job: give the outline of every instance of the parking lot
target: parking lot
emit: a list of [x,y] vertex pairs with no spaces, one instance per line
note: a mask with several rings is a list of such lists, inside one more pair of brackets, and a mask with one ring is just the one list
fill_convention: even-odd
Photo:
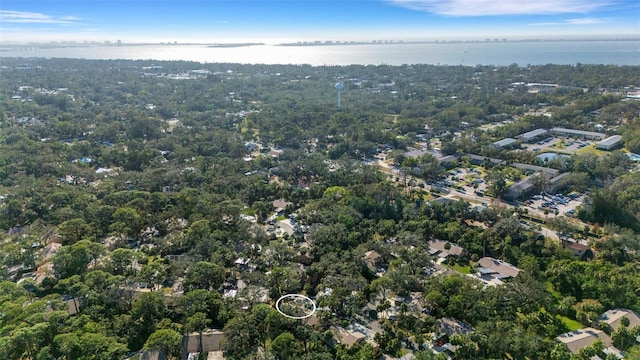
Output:
[[557,137],[549,137],[530,144],[522,144],[522,148],[531,151],[539,152],[556,151],[560,151],[568,153],[574,153],[588,146],[592,146],[596,143],[591,140]]
[[431,185],[437,187],[446,188],[451,191],[466,194],[473,195],[477,192],[478,196],[483,197],[486,189],[486,184],[482,178],[483,176],[481,170],[475,167],[469,168],[460,168],[449,171],[447,175],[446,179],[432,183]]
[[530,208],[542,211],[548,211],[549,214],[555,214],[557,210],[557,215],[575,216],[576,207],[583,204],[584,194],[573,193],[566,195],[560,194],[552,195],[543,193],[534,195],[524,203]]

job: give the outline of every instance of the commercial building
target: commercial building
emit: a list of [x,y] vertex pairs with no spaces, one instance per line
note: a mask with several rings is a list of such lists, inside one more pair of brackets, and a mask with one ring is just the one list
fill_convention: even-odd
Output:
[[591,140],[601,140],[606,138],[606,134],[597,132],[578,130],[557,127],[550,130],[552,134],[569,137],[583,138]]
[[513,147],[515,146],[517,141],[515,139],[511,138],[507,138],[500,140],[493,143],[491,145],[495,147],[502,148],[508,148]]
[[527,196],[532,192],[535,187],[531,180],[531,177],[527,177],[522,180],[510,186],[506,195],[506,196],[512,200],[522,199]]
[[544,129],[537,129],[518,135],[517,137],[521,139],[522,142],[527,143],[532,143],[536,141],[539,138],[548,133],[548,131]]
[[601,141],[597,142],[595,146],[596,146],[597,149],[604,150],[608,151],[618,147],[622,144],[622,136],[620,135],[613,135]]

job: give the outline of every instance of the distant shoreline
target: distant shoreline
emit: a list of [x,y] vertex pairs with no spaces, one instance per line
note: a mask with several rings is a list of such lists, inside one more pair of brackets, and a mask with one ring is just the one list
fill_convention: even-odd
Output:
[[628,38],[594,39],[510,39],[502,39],[474,40],[434,40],[412,41],[395,40],[375,41],[323,41],[284,43],[277,44],[274,46],[322,46],[367,45],[392,45],[415,44],[464,44],[515,43],[538,42],[591,42],[614,41],[639,41],[640,38]]
[[482,44],[505,43],[525,43],[529,42],[542,43],[573,42],[593,42],[614,41],[618,42],[623,41],[640,41],[640,37],[633,38],[627,37],[619,38],[604,38],[600,39],[592,38],[572,39],[568,38],[550,39],[513,39],[499,38],[480,40],[384,40],[358,41],[340,41],[326,40],[304,41],[270,44],[262,42],[232,43],[171,42],[162,42],[152,43],[148,42],[134,43],[98,42],[60,42],[38,43],[33,42],[25,43],[8,43],[0,44],[0,50],[12,50],[16,48],[40,48],[109,47],[146,46],[204,46],[212,48],[230,48],[256,46],[293,46],[297,47],[318,46],[380,45],[428,44]]
[[220,43],[216,44],[212,44],[207,46],[207,47],[214,48],[226,48],[239,47],[256,46],[265,45],[265,43]]

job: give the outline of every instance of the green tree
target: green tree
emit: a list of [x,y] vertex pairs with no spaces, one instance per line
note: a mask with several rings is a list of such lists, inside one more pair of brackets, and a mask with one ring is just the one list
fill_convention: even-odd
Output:
[[185,291],[189,291],[197,289],[212,290],[217,290],[222,284],[224,280],[224,273],[221,267],[214,263],[203,261],[198,262],[187,270],[183,284]]
[[190,332],[194,331],[198,332],[199,336],[199,346],[198,352],[202,353],[202,334],[205,329],[211,322],[211,320],[207,318],[205,313],[201,312],[197,312],[192,315],[188,317],[185,326],[186,330]]
[[81,240],[71,245],[62,247],[53,258],[53,262],[56,267],[57,272],[62,279],[74,275],[78,275],[84,273],[88,268],[91,263],[95,263],[101,255],[103,255],[106,251],[104,245],[85,240]]
[[167,314],[167,308],[166,301],[163,294],[158,292],[143,292],[133,304],[131,311],[131,318],[132,322],[131,327],[133,337],[129,340],[129,347],[133,349],[141,348],[148,337],[157,330],[157,325]]
[[82,353],[81,359],[92,360],[90,359],[103,360],[118,360],[124,357],[128,352],[126,345],[119,343],[115,338],[95,333],[85,333],[80,338],[81,353]]
[[289,267],[274,267],[268,277],[268,282],[272,299],[276,299],[286,294],[294,293],[300,290],[301,286],[300,281],[300,277],[296,271]]
[[62,223],[58,226],[58,231],[62,238],[63,244],[64,245],[72,244],[84,238],[90,238],[92,234],[90,225],[86,223],[84,219],[80,218],[73,218],[75,219],[68,220]]
[[250,315],[242,314],[229,320],[223,329],[225,336],[225,340],[223,344],[223,349],[226,356],[233,359],[244,357],[255,352],[257,348],[261,343],[260,338],[260,333],[258,332],[256,324]]
[[636,336],[633,331],[631,331],[627,326],[619,325],[613,332],[611,335],[612,342],[615,347],[625,352],[629,347],[635,343]]
[[122,207],[124,208],[119,208],[113,213],[112,217],[113,221],[110,226],[110,230],[114,232],[120,233],[128,236],[137,237],[142,229],[144,225],[142,218],[139,214],[137,210],[127,207]]
[[287,332],[283,332],[271,341],[271,349],[276,357],[281,360],[296,359],[300,354],[302,350],[301,346],[299,342],[291,333]]
[[130,276],[136,273],[135,266],[144,260],[144,256],[142,253],[129,249],[123,248],[119,248],[112,251],[109,255],[108,267],[109,267],[111,272],[116,275],[125,275]]
[[180,354],[183,335],[172,329],[159,329],[152,333],[146,341],[144,345],[144,350],[156,350],[165,353],[171,359],[180,359]]
[[494,197],[499,198],[503,194],[506,189],[507,183],[502,173],[498,171],[492,171],[487,174],[486,178],[487,188]]
[[137,275],[138,279],[146,283],[149,288],[156,290],[162,286],[166,280],[167,276],[167,270],[165,266],[161,260],[156,260],[143,265]]

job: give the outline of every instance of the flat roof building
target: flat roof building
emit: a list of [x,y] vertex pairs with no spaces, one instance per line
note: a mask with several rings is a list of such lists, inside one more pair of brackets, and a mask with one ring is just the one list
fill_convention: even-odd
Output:
[[526,172],[532,173],[537,172],[543,173],[544,175],[553,177],[557,176],[560,172],[559,170],[551,168],[521,163],[512,163],[511,166],[517,168],[518,168]]
[[586,139],[597,140],[601,140],[606,138],[606,134],[597,132],[578,130],[557,127],[550,130],[552,133],[558,135],[570,137],[581,137]]
[[480,165],[487,161],[495,165],[504,164],[505,162],[504,160],[493,158],[483,156],[474,154],[466,154],[464,155],[468,156],[471,163],[476,165]]
[[516,140],[512,138],[506,138],[501,140],[500,140],[493,143],[491,145],[496,147],[503,148],[507,148],[512,147],[516,144]]
[[596,143],[596,145],[595,145],[597,149],[609,151],[621,145],[622,143],[622,136],[620,135],[614,135],[607,138]]
[[533,142],[538,138],[548,133],[548,131],[544,129],[537,129],[518,135],[517,137],[521,139],[521,141],[525,143],[529,143]]

